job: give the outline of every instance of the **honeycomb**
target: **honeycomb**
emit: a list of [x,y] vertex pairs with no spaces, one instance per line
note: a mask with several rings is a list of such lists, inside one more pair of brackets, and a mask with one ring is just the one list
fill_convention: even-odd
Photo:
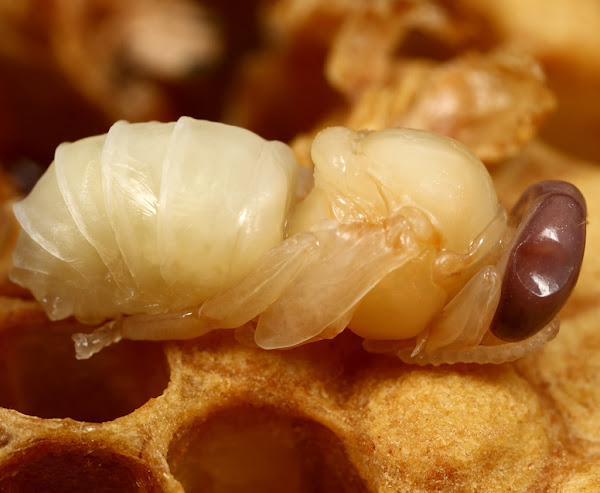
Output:
[[[481,143],[481,155],[490,166],[500,199],[509,206],[529,183],[545,179],[564,179],[580,187],[588,203],[588,245],[580,280],[562,314],[560,335],[543,349],[511,364],[413,367],[391,357],[366,353],[359,338],[349,333],[286,351],[266,351],[241,344],[230,331],[218,331],[190,341],[145,342],[123,341],[84,361],[75,360],[71,334],[90,330],[72,320],[50,323],[39,306],[6,279],[14,233],[9,205],[18,193],[5,175],[0,176],[0,396],[0,492],[291,492],[600,492],[600,260],[600,168],[589,136],[600,120],[594,102],[583,103],[600,77],[600,60],[571,58],[572,46],[588,46],[574,34],[569,49],[560,50],[534,30],[535,16],[473,0],[463,0],[446,13],[436,2],[422,2],[426,11],[410,9],[414,2],[377,2],[381,10],[365,11],[358,3],[281,0],[269,3],[264,18],[290,34],[247,60],[234,85],[228,119],[269,136],[279,129],[305,160],[305,140],[326,123],[370,122],[374,125],[392,125],[410,116],[424,126],[441,123],[416,110],[421,87],[437,88],[437,81],[456,81],[464,66],[480,73],[508,74],[508,97],[516,111],[498,114],[510,131],[507,138],[485,114],[473,114],[474,121],[449,118],[439,129]],[[360,58],[348,67],[327,50],[344,49],[343,37],[366,27],[392,41],[378,45],[389,57],[375,60],[370,81],[360,77]],[[549,74],[549,81],[538,78],[531,58],[506,58],[496,46],[518,37]],[[587,82],[579,100],[567,91],[559,68],[569,66]],[[411,27],[404,48],[412,58],[397,64],[396,22]],[[473,43],[493,51],[487,59],[462,55]],[[299,79],[293,62],[307,54],[315,54]],[[600,19],[591,2],[574,2],[588,18]],[[581,106],[587,108],[581,133],[571,119]],[[321,64],[326,58],[340,61],[329,74],[326,85]],[[284,101],[296,101],[300,114],[281,114]],[[548,128],[539,127],[553,108],[556,94],[560,118],[551,115]],[[519,96],[523,91],[539,104],[525,104]],[[573,13],[561,17],[566,22],[579,17]],[[471,102],[457,98],[459,110]],[[395,4],[392,16],[382,5]],[[381,41],[375,34],[367,44]]]
[[484,491],[597,491],[600,484],[600,406],[598,354],[600,350],[598,264],[593,253],[600,240],[600,169],[597,165],[567,157],[536,141],[493,173],[501,198],[513,202],[522,182],[551,177],[570,180],[579,186],[588,199],[589,219],[588,252],[576,291],[563,311],[561,333],[548,347],[515,363],[499,365],[446,365],[422,368],[403,364],[394,358],[364,352],[359,338],[350,334],[285,351],[265,351],[238,343],[230,331],[219,331],[191,341],[157,343],[125,341],[108,348],[87,361],[74,360],[71,334],[83,328],[74,321],[49,323],[33,301],[2,297],[0,320],[0,491],[83,491],[93,484],[93,491],[211,492],[330,491],[353,492]]

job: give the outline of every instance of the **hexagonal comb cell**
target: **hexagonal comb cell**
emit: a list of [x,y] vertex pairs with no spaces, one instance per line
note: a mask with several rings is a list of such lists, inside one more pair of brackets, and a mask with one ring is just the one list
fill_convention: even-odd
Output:
[[0,407],[11,408],[23,413],[44,418],[70,418],[83,421],[96,422],[109,421],[132,412],[151,398],[161,395],[169,382],[169,372],[165,356],[161,345],[147,342],[117,344],[96,357],[86,361],[76,361],[71,334],[83,328],[73,322],[49,324],[37,324],[0,331]]
[[172,473],[180,482],[187,493],[199,492],[224,493],[257,493],[279,491],[285,484],[285,491],[292,493],[304,493],[317,491],[366,492],[367,488],[354,467],[345,454],[342,442],[331,430],[316,422],[300,417],[285,415],[272,408],[237,407],[220,412],[204,420],[200,420],[180,432],[170,446],[168,460]]
[[129,457],[101,449],[79,448],[68,443],[66,447],[48,441],[44,441],[38,445],[17,453],[3,465],[0,471],[0,491],[15,492],[31,492],[38,491],[62,493],[85,491],[103,492],[132,491],[147,493],[163,491],[148,466]]

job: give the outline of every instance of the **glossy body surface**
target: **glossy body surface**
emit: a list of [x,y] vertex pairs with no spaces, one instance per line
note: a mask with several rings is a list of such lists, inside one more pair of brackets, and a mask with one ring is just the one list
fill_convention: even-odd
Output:
[[[575,285],[585,242],[585,202],[577,190],[566,183],[544,183],[526,194],[509,216],[499,204],[487,168],[468,150],[454,140],[424,131],[405,129],[357,132],[343,127],[329,127],[318,134],[313,142],[314,185],[306,196],[299,195],[295,177],[301,172],[290,149],[282,143],[265,141],[249,131],[221,124],[182,118],[176,123],[115,124],[107,135],[59,146],[55,162],[27,198],[14,207],[23,229],[14,257],[13,279],[31,289],[53,320],[73,316],[90,324],[112,319],[93,334],[76,338],[79,357],[86,357],[118,339],[189,339],[223,327],[251,334],[254,343],[265,349],[281,349],[335,336],[347,327],[365,339],[367,350],[394,354],[415,363],[500,362],[518,358],[555,336],[559,326],[554,317]],[[535,301],[528,280],[542,279],[557,287],[541,301]]]
[[511,213],[514,219],[520,223],[508,256],[506,272],[503,280],[502,293],[492,328],[492,333],[505,340],[522,340],[536,332],[539,326],[548,323],[565,303],[578,278],[585,248],[587,210],[585,200],[579,190],[569,183],[558,181],[548,181],[533,185],[525,192]]

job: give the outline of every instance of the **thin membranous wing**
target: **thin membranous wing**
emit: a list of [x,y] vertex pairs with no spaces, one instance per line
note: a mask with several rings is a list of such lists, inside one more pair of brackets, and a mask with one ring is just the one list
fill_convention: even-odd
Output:
[[448,302],[436,319],[432,321],[424,351],[430,353],[447,348],[457,349],[461,348],[470,349],[478,345],[489,327],[498,304],[502,279],[495,266],[489,265],[481,269],[475,276],[471,278],[459,293]]
[[292,283],[299,273],[315,262],[318,258],[319,252],[319,245],[317,237],[314,233],[307,231],[295,235],[285,240],[268,252],[251,272],[238,283],[211,298],[200,308],[200,316],[211,320],[221,328],[237,328],[256,317],[265,310],[280,297],[283,291]]
[[412,235],[408,221],[399,213],[379,223],[373,224],[362,223],[338,224],[332,227],[311,231],[318,238],[319,258],[306,267],[282,293],[280,297],[260,315],[254,338],[259,346],[271,349],[295,346],[318,336],[347,313],[385,276],[420,254],[421,246]]

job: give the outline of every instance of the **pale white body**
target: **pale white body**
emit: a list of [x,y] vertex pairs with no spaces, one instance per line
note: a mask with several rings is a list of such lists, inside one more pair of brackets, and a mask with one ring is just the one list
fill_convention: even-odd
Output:
[[57,150],[54,162],[28,197],[15,205],[15,213],[23,229],[14,256],[13,279],[28,286],[43,304],[51,319],[60,319],[72,315],[87,323],[97,323],[124,314],[145,313],[158,314],[197,305],[246,274],[268,250],[282,241],[296,174],[296,163],[291,149],[279,142],[268,142],[247,130],[217,123],[182,118],[176,123],[115,124],[107,134],[61,145]]
[[292,151],[280,142],[269,142],[245,130],[221,124],[182,118],[177,123],[115,124],[107,134],[58,147],[55,161],[27,199],[16,205],[15,212],[23,228],[14,257],[13,279],[29,288],[54,320],[73,315],[86,323],[113,320],[92,335],[77,338],[78,352],[83,358],[122,337],[133,339],[175,339],[196,337],[219,327],[250,331],[257,345],[267,349],[290,347],[339,334],[346,326],[366,339],[365,346],[374,352],[394,352],[407,361],[440,363],[458,361],[498,362],[517,358],[556,334],[556,325],[549,326],[532,342],[507,344],[497,340],[487,331],[499,298],[503,255],[510,232],[486,168],[466,148],[447,138],[415,130],[393,129],[370,133],[336,127],[323,130],[313,142],[314,187],[300,203],[295,203],[297,167]]

